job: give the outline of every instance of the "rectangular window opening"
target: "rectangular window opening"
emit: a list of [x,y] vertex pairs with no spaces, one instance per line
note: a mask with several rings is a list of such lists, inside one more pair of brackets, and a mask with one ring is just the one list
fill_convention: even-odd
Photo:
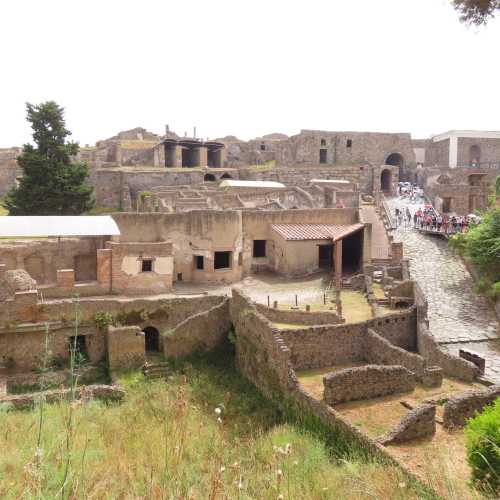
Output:
[[152,259],[143,259],[142,262],[141,268],[142,272],[152,272],[153,268],[153,263]]
[[253,243],[253,257],[256,258],[266,257],[266,240],[254,240]]
[[321,139],[321,145],[322,147],[326,147],[326,141],[325,139]]
[[231,266],[231,252],[229,251],[220,251],[218,252],[214,252],[214,269],[229,269]]
[[319,162],[322,163],[327,163],[327,149],[320,149],[320,155]]
[[349,148],[353,147],[352,146],[352,141],[351,139],[347,139],[346,147]]
[[198,270],[203,270],[204,268],[204,257],[202,256],[194,256],[195,262],[195,268]]

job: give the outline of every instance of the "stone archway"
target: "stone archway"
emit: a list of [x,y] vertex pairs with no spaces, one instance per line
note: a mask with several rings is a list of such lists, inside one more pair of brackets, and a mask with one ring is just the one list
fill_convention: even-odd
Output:
[[206,175],[205,173],[204,180],[206,182],[214,182],[216,181],[216,177],[212,174],[207,173]]
[[390,170],[388,169],[383,169],[381,173],[380,179],[381,191],[390,193],[391,191],[392,193],[392,174]]
[[221,179],[233,179],[233,177],[229,174],[227,172],[225,173],[221,176]]
[[145,348],[146,352],[160,352],[160,335],[158,329],[152,326],[148,326],[143,329],[145,336]]
[[386,159],[385,163],[386,165],[397,166],[399,169],[399,180],[402,180],[404,176],[404,168],[405,164],[404,157],[399,153],[391,153]]

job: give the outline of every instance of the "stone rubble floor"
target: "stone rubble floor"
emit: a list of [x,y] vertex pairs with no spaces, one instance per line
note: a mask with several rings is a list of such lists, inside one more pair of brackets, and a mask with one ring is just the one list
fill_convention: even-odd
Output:
[[[413,228],[411,223],[410,227],[400,226],[394,232],[394,240],[404,242],[404,256],[410,259],[410,276],[418,282],[428,301],[428,314],[431,332],[444,349],[452,354],[457,355],[460,348],[468,349],[482,354],[486,360],[485,378],[500,384],[500,336],[498,320],[491,305],[485,297],[474,292],[474,280],[463,263],[448,246],[447,240],[441,236],[422,234]],[[423,204],[414,204],[400,198],[390,198],[388,204],[393,213],[396,207],[405,211],[407,206],[412,214]]]

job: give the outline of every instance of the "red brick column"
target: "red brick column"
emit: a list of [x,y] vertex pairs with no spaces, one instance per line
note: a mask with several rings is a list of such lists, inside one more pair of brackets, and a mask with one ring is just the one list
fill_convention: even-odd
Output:
[[75,274],[74,269],[57,269],[57,286],[63,288],[73,288],[75,284]]
[[97,249],[97,280],[100,286],[111,288],[111,273],[112,249]]

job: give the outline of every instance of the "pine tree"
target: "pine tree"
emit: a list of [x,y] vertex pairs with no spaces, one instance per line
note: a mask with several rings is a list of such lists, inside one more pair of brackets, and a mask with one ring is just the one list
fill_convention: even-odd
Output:
[[74,161],[74,157],[78,153],[79,147],[77,143],[65,141],[71,132],[65,128],[64,109],[51,100],[37,105],[27,103],[27,119],[31,124],[35,146],[28,144],[24,145],[22,154],[16,159],[23,172],[23,176],[20,180],[19,186],[12,189],[3,201],[10,215],[77,215],[89,210],[94,205],[93,188],[86,181],[90,171],[85,163]]

